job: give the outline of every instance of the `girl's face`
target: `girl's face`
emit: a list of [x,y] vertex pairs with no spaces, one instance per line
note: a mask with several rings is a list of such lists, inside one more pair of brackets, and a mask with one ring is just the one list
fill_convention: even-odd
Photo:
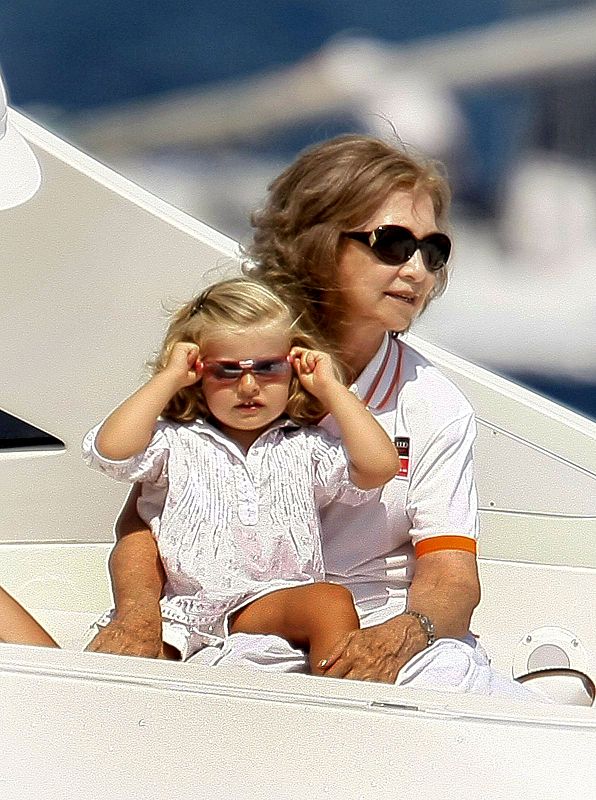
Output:
[[[372,249],[357,241],[347,239],[338,264],[338,278],[341,289],[341,313],[346,322],[342,338],[344,344],[355,336],[361,341],[368,341],[373,352],[377,349],[386,330],[404,331],[423,308],[426,300],[435,284],[435,275],[426,269],[418,249],[410,260],[398,266],[388,266],[379,260]],[[432,200],[429,194],[415,194],[401,190],[392,195],[359,230],[370,231],[381,225],[392,224],[406,227],[419,239],[438,231]]]
[[[281,369],[278,375],[259,377],[247,369],[237,379],[220,379],[206,370],[203,375],[202,385],[205,401],[220,430],[246,450],[278,417],[286,411],[292,368],[288,362],[287,369]],[[223,331],[204,343],[199,350],[202,362],[225,361],[265,360],[288,356],[290,348],[290,339],[286,321],[255,326],[242,331]]]

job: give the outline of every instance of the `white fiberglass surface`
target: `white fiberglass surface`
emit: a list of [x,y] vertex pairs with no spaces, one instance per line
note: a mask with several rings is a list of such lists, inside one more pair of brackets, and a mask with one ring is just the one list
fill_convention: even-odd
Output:
[[[125,488],[88,471],[80,460],[79,447],[82,435],[145,378],[144,365],[159,343],[165,324],[166,310],[211,281],[239,271],[236,243],[161,201],[30,122],[14,115],[15,121],[34,146],[44,173],[43,187],[30,203],[3,213],[3,252],[12,275],[0,299],[5,330],[4,369],[9,378],[0,388],[0,407],[64,441],[65,450],[0,451],[0,492],[12,497],[0,520],[0,542],[110,542],[112,523],[125,495]],[[596,490],[596,425],[412,336],[413,345],[421,347],[468,394],[479,416],[480,430],[476,454],[483,527],[483,553],[485,557],[587,567],[596,565]],[[560,546],[561,533],[567,538],[565,547]]]
[[307,792],[310,797],[393,798],[398,784],[401,797],[416,797],[421,790],[431,796],[471,798],[482,796],[513,798],[585,797],[594,777],[592,753],[596,742],[596,723],[590,709],[553,708],[485,698],[403,690],[377,685],[293,675],[274,675],[150,662],[139,669],[139,659],[83,655],[11,647],[0,651],[3,765],[2,782],[9,796],[72,798],[157,798],[182,793],[204,798],[293,798]]

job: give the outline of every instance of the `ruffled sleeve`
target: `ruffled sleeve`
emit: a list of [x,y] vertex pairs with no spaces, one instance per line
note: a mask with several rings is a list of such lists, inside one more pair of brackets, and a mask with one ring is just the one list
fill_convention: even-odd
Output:
[[165,432],[159,423],[147,448],[142,452],[124,460],[111,460],[103,456],[98,450],[96,444],[96,439],[102,422],[87,433],[82,442],[83,459],[88,466],[101,472],[118,481],[134,483],[139,482],[149,482],[162,486],[166,485],[168,476],[167,472],[169,449],[169,443]]

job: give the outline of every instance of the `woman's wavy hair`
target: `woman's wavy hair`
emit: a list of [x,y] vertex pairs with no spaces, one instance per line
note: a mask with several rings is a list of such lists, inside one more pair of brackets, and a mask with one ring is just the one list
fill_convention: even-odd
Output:
[[[418,194],[427,193],[432,198],[437,224],[442,229],[446,228],[451,195],[444,168],[440,162],[421,157],[380,139],[363,135],[344,135],[326,141],[302,152],[294,162],[269,185],[265,205],[251,216],[254,235],[252,243],[243,252],[248,259],[243,266],[245,273],[259,278],[275,289],[291,307],[302,310],[304,329],[323,335],[332,346],[337,343],[342,311],[339,301],[338,262],[345,243],[340,233],[361,227],[375,214],[392,193],[403,190]],[[448,278],[446,266],[436,273],[436,284],[427,302],[444,292]]]
[[[150,364],[153,374],[161,372],[166,366],[173,346],[179,342],[194,342],[200,347],[208,341],[213,341],[222,332],[243,332],[252,327],[260,327],[276,323],[287,324],[291,346],[300,346],[312,349],[322,349],[317,340],[302,329],[300,317],[296,318],[290,307],[265,284],[253,279],[242,277],[219,282],[207,288],[199,295],[183,305],[172,317],[160,351]],[[210,416],[210,412],[205,400],[201,381],[193,385],[182,389],[174,395],[162,412],[162,416],[183,423]],[[315,424],[324,416],[325,410],[318,400],[303,388],[296,374],[292,371],[286,414],[299,425]],[[343,381],[343,376],[338,366],[334,364],[338,378]]]

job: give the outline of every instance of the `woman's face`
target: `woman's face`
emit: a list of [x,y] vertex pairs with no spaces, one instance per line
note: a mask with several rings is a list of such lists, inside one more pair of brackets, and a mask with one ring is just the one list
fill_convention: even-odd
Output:
[[[340,285],[340,313],[343,326],[340,330],[340,340],[346,341],[356,336],[361,341],[369,341],[376,349],[384,332],[389,330],[404,331],[423,308],[428,297],[435,284],[435,275],[426,269],[418,249],[409,261],[397,266],[388,266],[379,260],[372,249],[357,241],[346,239],[338,264],[338,281]],[[392,195],[359,230],[370,231],[381,225],[394,224],[406,227],[419,239],[437,231],[434,209],[431,197],[426,193],[416,194],[401,190]]]

